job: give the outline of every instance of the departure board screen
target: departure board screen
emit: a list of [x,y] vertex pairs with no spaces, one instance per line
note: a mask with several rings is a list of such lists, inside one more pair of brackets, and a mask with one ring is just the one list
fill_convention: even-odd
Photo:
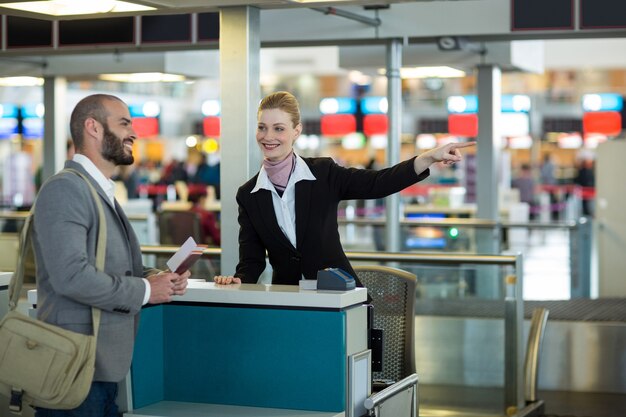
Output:
[[52,30],[53,26],[52,21],[13,16],[7,16],[7,28],[6,32],[7,40],[7,48],[36,47],[48,47],[52,46]]
[[574,0],[511,0],[511,14],[511,30],[559,30],[574,29]]
[[606,28],[621,28],[626,27],[626,1],[622,0],[580,0],[580,22],[581,29]]
[[59,46],[82,45],[111,44],[134,43],[134,17],[118,17],[112,18],[75,20],[59,21]]
[[187,14],[182,14],[178,15],[163,15],[143,16],[141,19],[141,37],[142,43],[171,42],[191,42],[191,15]]
[[553,118],[547,117],[543,119],[543,130],[544,134],[548,132],[582,132],[582,119],[578,118]]
[[448,118],[421,118],[418,123],[417,130],[420,133],[448,133]]

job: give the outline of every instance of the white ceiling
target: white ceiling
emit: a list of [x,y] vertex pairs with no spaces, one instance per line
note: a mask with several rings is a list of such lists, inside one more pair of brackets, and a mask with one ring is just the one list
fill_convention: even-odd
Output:
[[[220,8],[226,7],[245,6],[254,6],[263,9],[298,8],[307,8],[328,6],[329,7],[352,6],[384,6],[396,3],[411,3],[429,1],[448,1],[446,0],[418,0],[414,1],[406,0],[344,0],[326,1],[306,0],[306,2],[302,2],[298,0],[127,0],[131,2],[156,8],[155,13],[159,14],[216,11]],[[47,18],[41,15],[16,11],[12,9],[1,9],[3,3],[25,2],[34,0],[0,0],[0,13],[42,18]],[[90,18],[103,17],[106,13],[89,15],[81,15],[80,18]],[[115,13],[116,17],[123,14]],[[142,14],[150,14],[143,11]],[[464,0],[454,0],[457,1],[466,1]]]
[[[287,0],[132,0],[138,3],[156,7],[161,14],[213,11],[225,6],[253,5],[261,8],[261,40],[264,48],[278,46],[283,48],[283,52],[273,52],[268,65],[277,75],[283,70],[288,72],[330,73],[334,65],[338,70],[355,69],[371,72],[384,66],[385,57],[384,42],[390,38],[404,39],[403,64],[407,66],[447,65],[467,70],[482,62],[494,63],[506,69],[542,70],[545,59],[546,68],[571,66],[573,60],[582,64],[601,63],[603,68],[622,66],[622,62],[613,64],[616,58],[626,56],[622,53],[626,30],[619,30],[611,36],[622,37],[620,41],[587,40],[586,44],[593,44],[594,59],[581,61],[577,58],[585,55],[575,53],[578,40],[562,41],[554,48],[547,48],[553,41],[545,41],[546,47],[538,46],[517,48],[512,41],[526,38],[526,34],[512,33],[510,29],[510,2],[502,0],[426,0],[413,1],[366,0],[335,2],[299,3]],[[150,52],[124,51],[111,55],[112,49],[86,60],[84,54],[96,51],[80,51],[83,63],[68,64],[74,57],[61,57],[59,51],[36,53],[25,51],[21,57],[13,51],[0,54],[0,75],[42,73],[42,63],[47,62],[46,74],[55,75],[69,68],[89,74],[101,72],[113,72],[126,66],[134,68],[150,61],[156,70],[165,70],[180,58],[174,47]],[[445,35],[466,36],[471,42],[485,44],[487,54],[483,57],[471,51],[440,51],[435,44],[436,37]],[[312,7],[333,7],[369,18],[380,17],[381,25],[377,28],[344,17],[324,14]],[[337,53],[323,52],[327,62],[317,58],[317,52],[294,60],[294,52],[287,47],[326,46],[338,49]],[[362,6],[373,4],[382,5],[389,4],[390,8],[378,12]],[[215,59],[210,56],[211,64],[193,67],[203,69],[204,76],[212,76],[206,68],[213,68]],[[0,0],[0,14],[17,14],[7,9],[1,9],[1,4],[17,0]],[[586,36],[578,31],[561,36]],[[545,34],[545,38],[556,37],[553,32]],[[533,36],[541,38],[540,33]]]

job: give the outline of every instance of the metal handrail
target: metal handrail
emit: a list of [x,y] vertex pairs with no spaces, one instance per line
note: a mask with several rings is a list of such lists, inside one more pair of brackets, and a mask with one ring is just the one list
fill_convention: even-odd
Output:
[[[0,211],[0,220],[26,220],[26,219],[30,213],[29,211]],[[127,217],[130,220],[143,221],[147,221],[149,216],[146,214],[128,214]]]
[[[443,218],[441,219],[401,219],[398,223],[402,226],[423,227],[466,227],[490,229],[499,228],[510,228],[517,227],[531,229],[574,229],[578,227],[578,222],[572,221],[542,223],[538,222],[525,222],[497,221],[481,219],[471,219]],[[378,217],[373,219],[361,218],[352,219],[342,218],[338,218],[338,224],[343,225],[372,226],[386,226],[386,221],[384,217]]]
[[29,211],[0,211],[0,219],[15,220],[24,220],[28,217],[29,213]]
[[[417,392],[418,377],[416,373],[410,375],[379,392],[372,395],[365,400],[364,405],[366,409],[371,410],[383,403],[388,399],[394,396],[398,393],[413,386]],[[413,396],[415,403],[418,397],[416,391]],[[417,402],[414,408],[417,412],[418,407]]]
[[[515,227],[531,229],[574,229],[578,227],[578,221],[551,222],[547,223],[529,222],[493,221],[494,220],[476,219],[442,218],[444,219],[400,219],[399,223],[401,226],[426,227],[468,227],[485,229],[502,228],[511,228]],[[386,219],[383,217],[375,218],[358,218],[354,219],[338,218],[338,224],[343,225],[372,226],[386,226]],[[0,219],[4,219],[25,220],[29,213],[24,211],[6,211],[0,211]],[[127,217],[131,220],[143,221],[148,220],[148,215],[144,214],[128,214]]]
[[345,252],[349,260],[358,261],[387,262],[400,262],[430,264],[447,264],[451,265],[460,264],[501,265],[516,265],[517,257],[510,255],[484,255],[462,254],[446,255],[442,254],[428,253],[386,252]]
[[[469,264],[492,265],[507,265],[516,266],[517,256],[507,255],[484,255],[462,254],[447,255],[441,254],[408,253],[394,252],[359,252],[347,251],[346,254],[349,260],[356,261],[389,262],[400,262],[430,264]],[[141,248],[142,253],[148,255],[173,255],[179,248],[178,246],[148,245],[142,245]],[[206,248],[203,252],[203,257],[215,257],[221,255],[223,249],[219,248]]]
[[[141,245],[141,250],[142,254],[147,255],[173,255],[180,248],[179,246],[151,245]],[[222,252],[222,248],[205,248],[202,257],[215,257],[220,256]]]
[[[25,220],[28,216],[30,212],[28,211],[18,211],[2,210],[0,213],[0,220]],[[130,220],[145,221],[150,217],[146,214],[136,214],[128,214],[127,217]]]
[[133,214],[127,214],[127,218],[131,221],[146,221],[149,219],[149,215],[147,214],[131,213]]
[[[466,219],[452,218],[430,219],[427,218],[419,219],[404,218],[399,220],[399,225],[404,226],[464,226],[480,228],[491,228],[496,227],[498,223],[496,221],[479,219]],[[351,224],[362,226],[386,226],[386,217],[377,217],[375,218],[356,218],[352,219],[342,218],[338,218],[338,224],[342,225]]]

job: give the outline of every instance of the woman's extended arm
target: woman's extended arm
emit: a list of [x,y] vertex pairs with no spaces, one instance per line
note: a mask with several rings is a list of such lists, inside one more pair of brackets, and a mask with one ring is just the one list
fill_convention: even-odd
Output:
[[442,162],[446,164],[452,164],[461,161],[462,157],[458,149],[473,146],[477,143],[475,142],[467,142],[463,143],[450,143],[430,150],[419,155],[414,161],[414,166],[416,174],[420,174],[436,162]]

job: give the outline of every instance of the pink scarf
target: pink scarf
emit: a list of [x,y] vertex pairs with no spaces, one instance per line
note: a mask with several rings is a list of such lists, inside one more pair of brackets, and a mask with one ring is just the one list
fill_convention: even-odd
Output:
[[295,167],[295,155],[292,151],[284,160],[277,162],[273,162],[266,159],[263,160],[263,165],[267,173],[270,180],[281,196],[283,191],[284,192],[291,174]]

